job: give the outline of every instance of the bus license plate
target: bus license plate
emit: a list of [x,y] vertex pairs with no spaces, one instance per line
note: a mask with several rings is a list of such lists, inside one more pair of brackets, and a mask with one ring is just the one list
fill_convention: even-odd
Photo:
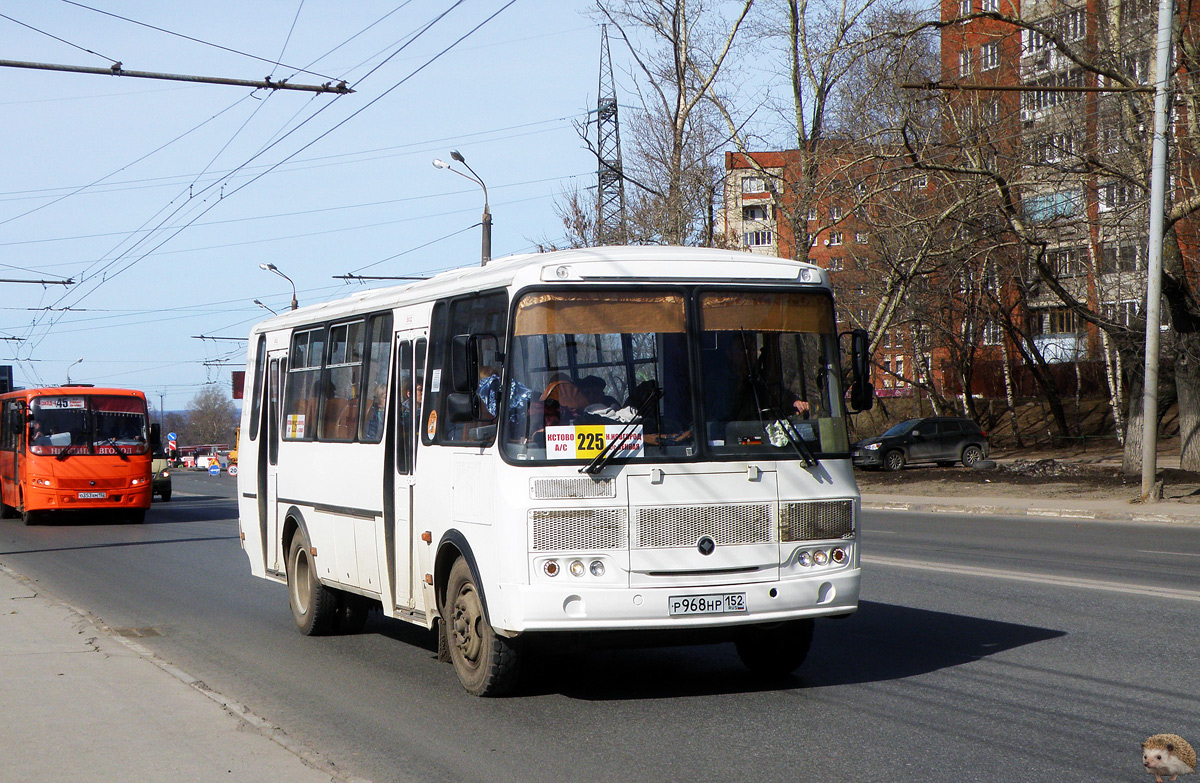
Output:
[[684,596],[672,596],[668,598],[669,612],[671,616],[701,615],[709,614],[748,613],[745,593],[726,593],[719,594]]
[[78,492],[78,499],[106,499],[106,493],[104,492]]

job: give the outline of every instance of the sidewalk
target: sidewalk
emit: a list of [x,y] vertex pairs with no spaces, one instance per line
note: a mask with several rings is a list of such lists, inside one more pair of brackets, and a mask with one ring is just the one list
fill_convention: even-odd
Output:
[[292,742],[285,734],[134,643],[101,628],[77,611],[43,595],[22,578],[0,566],[0,762],[0,782],[45,780],[108,781],[210,781],[317,783],[349,780],[314,752]]
[[[962,496],[936,496],[914,492],[863,492],[862,504],[865,509],[896,510],[932,513],[978,513],[1075,519],[1183,524],[1200,524],[1200,502],[1188,502],[1180,498],[1171,498],[1149,503],[1132,502],[1138,491],[1132,488],[1125,496],[1101,499],[1085,498],[1038,497],[1036,492],[1026,487],[1030,494],[990,493],[982,487],[978,493]],[[1062,464],[1115,469],[1123,464],[1120,450],[1093,449],[1089,451],[1062,452],[997,451],[991,458],[999,464],[1050,458]],[[1178,470],[1180,466],[1178,450],[1160,449],[1156,464],[1159,470]],[[990,473],[980,473],[981,477],[994,480],[993,490],[1004,486],[1003,477]]]
[[1144,504],[1120,500],[1101,500],[1079,499],[1067,500],[1030,497],[968,496],[943,498],[911,495],[863,493],[862,508],[876,510],[895,510],[934,513],[990,514],[1073,519],[1183,524],[1200,524],[1200,505],[1168,501]]

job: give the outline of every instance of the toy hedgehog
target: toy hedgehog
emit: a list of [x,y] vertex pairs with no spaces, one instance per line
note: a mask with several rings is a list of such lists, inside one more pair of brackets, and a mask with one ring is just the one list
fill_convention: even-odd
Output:
[[1178,775],[1191,773],[1195,771],[1197,759],[1195,751],[1189,743],[1178,735],[1170,734],[1155,734],[1142,743],[1142,760],[1147,773],[1155,775],[1156,783],[1162,783],[1164,775],[1169,775],[1171,781],[1175,781]]

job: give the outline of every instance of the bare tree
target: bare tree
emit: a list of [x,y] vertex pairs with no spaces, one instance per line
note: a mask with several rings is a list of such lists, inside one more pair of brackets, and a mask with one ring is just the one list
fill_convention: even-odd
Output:
[[223,388],[216,385],[209,385],[199,392],[192,400],[189,406],[186,434],[189,440],[196,444],[233,443],[237,422],[237,410],[234,404],[228,397]]

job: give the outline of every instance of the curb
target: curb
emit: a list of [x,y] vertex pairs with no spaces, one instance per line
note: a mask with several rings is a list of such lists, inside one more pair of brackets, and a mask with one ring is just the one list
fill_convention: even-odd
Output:
[[995,505],[966,505],[940,502],[876,501],[862,500],[861,507],[865,510],[872,510],[953,514],[982,514],[1038,517],[1036,518],[1184,525],[1200,525],[1200,515],[1193,514],[1181,515],[1166,513],[1152,513],[1140,511],[1114,512],[1085,509],[999,506]]

